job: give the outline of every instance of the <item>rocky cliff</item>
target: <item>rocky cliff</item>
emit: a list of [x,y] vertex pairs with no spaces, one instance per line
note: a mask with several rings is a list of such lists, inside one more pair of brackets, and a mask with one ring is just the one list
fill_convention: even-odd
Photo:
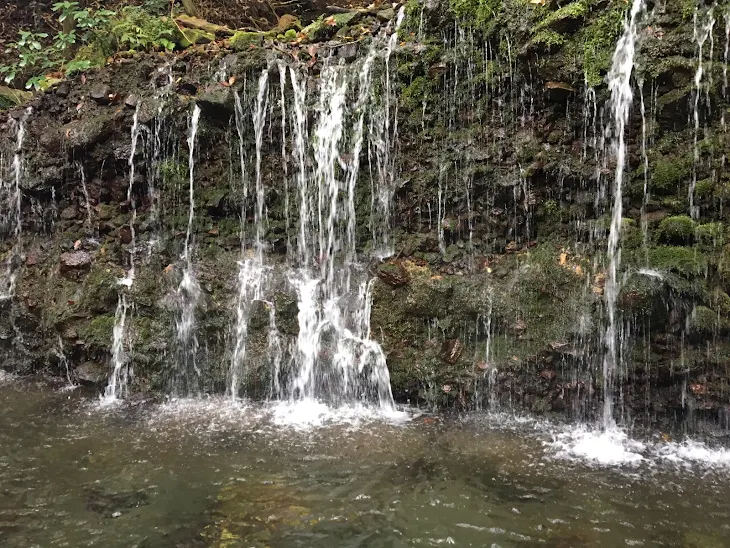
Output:
[[[604,292],[615,161],[609,127],[610,91],[605,83],[628,4],[619,0],[578,0],[570,3],[480,0],[409,2],[396,35],[398,7],[337,14],[310,25],[305,37],[252,33],[171,54],[120,56],[106,67],[65,82],[3,116],[1,222],[6,273],[18,277],[11,295],[0,303],[0,364],[11,370],[64,372],[66,355],[72,377],[105,386],[114,356],[130,371],[129,392],[230,392],[232,372],[244,338],[245,354],[233,391],[255,397],[275,395],[298,359],[293,348],[303,329],[302,298],[291,281],[291,269],[308,234],[335,235],[305,258],[313,268],[331,265],[333,280],[343,272],[367,282],[357,301],[371,318],[365,338],[382,346],[395,399],[437,406],[513,405],[537,412],[564,412],[580,418],[593,416],[600,400],[606,319]],[[726,154],[728,5],[668,0],[647,5],[641,19],[628,139],[628,166],[624,188],[618,304],[620,329],[619,408],[626,417],[652,421],[675,416],[701,416],[725,422],[727,412],[729,285]],[[201,294],[195,300],[194,382],[181,367],[180,324],[185,257],[190,257]],[[261,251],[265,286],[243,291],[242,265]],[[121,346],[114,347],[122,297],[130,304]],[[332,114],[342,114],[342,136],[325,158],[322,145],[339,128]],[[193,155],[189,153],[193,105],[202,109]],[[344,104],[336,110],[324,85],[340,86]],[[314,359],[336,363],[336,351],[323,344]],[[320,216],[340,206],[329,227]],[[191,177],[195,208],[188,231]],[[275,321],[277,349],[272,348],[272,317]],[[134,266],[134,282],[120,284]]]

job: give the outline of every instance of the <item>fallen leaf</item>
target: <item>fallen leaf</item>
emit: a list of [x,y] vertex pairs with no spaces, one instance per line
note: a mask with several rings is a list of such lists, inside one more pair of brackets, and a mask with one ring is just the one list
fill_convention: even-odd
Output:
[[174,265],[172,264],[170,264],[164,268],[164,273],[168,273],[172,271],[174,269]]
[[81,244],[81,240],[76,240],[73,246],[74,250],[78,250],[80,248]]
[[563,252],[560,255],[559,259],[559,263],[562,267],[563,266],[566,264],[567,260],[567,253]]

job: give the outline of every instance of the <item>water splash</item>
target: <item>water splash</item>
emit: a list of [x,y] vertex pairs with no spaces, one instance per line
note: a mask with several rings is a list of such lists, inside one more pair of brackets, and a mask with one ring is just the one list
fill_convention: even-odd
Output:
[[130,373],[129,360],[129,354],[125,348],[125,343],[127,343],[127,332],[126,327],[127,317],[130,307],[126,295],[122,294],[119,296],[117,308],[115,314],[115,321],[112,334],[112,373],[101,400],[102,405],[109,405],[114,403],[127,396],[128,385],[128,381]]

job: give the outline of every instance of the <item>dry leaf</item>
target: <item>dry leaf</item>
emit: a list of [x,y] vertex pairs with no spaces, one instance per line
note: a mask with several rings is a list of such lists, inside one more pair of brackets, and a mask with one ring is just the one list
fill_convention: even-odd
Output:
[[81,244],[81,240],[76,240],[73,246],[74,250],[78,250],[80,248]]

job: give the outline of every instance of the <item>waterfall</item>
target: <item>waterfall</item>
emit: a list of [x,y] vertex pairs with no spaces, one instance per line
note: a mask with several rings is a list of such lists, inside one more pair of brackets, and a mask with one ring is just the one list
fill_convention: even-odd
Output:
[[195,173],[195,148],[201,111],[200,107],[196,103],[191,116],[187,142],[189,150],[188,222],[183,251],[181,259],[184,261],[182,278],[176,293],[179,307],[179,316],[176,321],[176,325],[179,355],[178,372],[173,390],[177,393],[183,395],[193,395],[197,393],[197,379],[201,373],[196,364],[198,345],[198,341],[195,327],[195,313],[197,304],[201,294],[201,290],[194,273],[190,249],[193,229],[195,210],[195,195],[194,191]]
[[[699,8],[696,8],[694,16],[694,39],[697,45],[697,55],[698,63],[694,78],[693,113],[694,130],[693,165],[692,178],[688,195],[690,216],[694,219],[699,218],[699,209],[694,202],[694,197],[697,180],[697,175],[700,159],[699,145],[700,115],[700,98],[702,94],[703,80],[705,73],[703,50],[705,42],[712,36],[715,20],[711,6],[704,16],[704,20],[700,21]],[[709,108],[709,95],[706,107]],[[712,52],[710,52],[710,63],[712,60]]]
[[[246,219],[245,204],[242,213],[242,258],[239,262],[238,287],[239,287],[236,312],[235,343],[230,365],[228,393],[235,398],[239,391],[241,378],[244,373],[251,307],[254,303],[263,299],[264,258],[264,218],[265,192],[261,170],[262,150],[268,100],[268,67],[260,74],[255,108],[252,116],[255,139],[255,185],[256,201],[254,215],[255,237],[252,250],[246,250],[245,239],[245,225]],[[244,186],[244,205],[248,190],[245,178],[245,162],[243,149],[244,129],[244,111],[240,95],[235,93],[235,120],[238,133],[241,169]]]
[[617,44],[613,57],[612,66],[607,78],[611,97],[612,124],[611,129],[612,146],[616,156],[616,163],[613,193],[613,205],[608,244],[607,256],[609,264],[605,288],[605,297],[608,320],[605,338],[606,346],[603,362],[603,385],[604,393],[603,426],[607,430],[615,426],[613,415],[613,403],[615,378],[620,370],[619,330],[616,307],[619,289],[618,271],[620,264],[620,239],[622,220],[622,189],[626,166],[626,127],[629,121],[629,114],[633,98],[631,83],[637,37],[637,20],[645,8],[645,0],[634,0],[631,9],[624,24],[623,34]]
[[27,122],[32,113],[32,108],[28,107],[22,117],[17,122],[15,149],[13,155],[11,175],[11,180],[0,179],[0,235],[7,233],[12,240],[13,246],[5,262],[3,276],[0,282],[0,301],[12,298],[15,292],[18,270],[22,257],[22,193],[20,184],[23,176],[23,148]]
[[[120,290],[112,335],[112,349],[111,363],[112,371],[102,398],[102,404],[110,404],[126,396],[128,390],[127,383],[130,372],[129,353],[125,351],[125,344],[128,340],[127,325],[127,315],[130,308],[133,304],[130,297]],[[117,284],[128,289],[132,287],[135,277],[136,232],[135,227],[137,216],[136,199],[134,195],[135,159],[141,128],[139,121],[139,116],[141,101],[136,106],[131,129],[131,143],[128,161],[129,172],[128,178],[127,201],[131,206],[130,227],[131,240],[129,244],[129,268],[125,277],[117,280]],[[79,166],[81,171],[85,189],[85,179],[83,169]],[[85,190],[85,195],[88,209],[88,192]]]
[[127,396],[129,372],[127,351],[125,351],[126,335],[126,325],[128,312],[130,308],[125,295],[121,294],[119,298],[115,316],[112,339],[112,366],[113,370],[103,396],[102,401],[102,405],[107,405]]

